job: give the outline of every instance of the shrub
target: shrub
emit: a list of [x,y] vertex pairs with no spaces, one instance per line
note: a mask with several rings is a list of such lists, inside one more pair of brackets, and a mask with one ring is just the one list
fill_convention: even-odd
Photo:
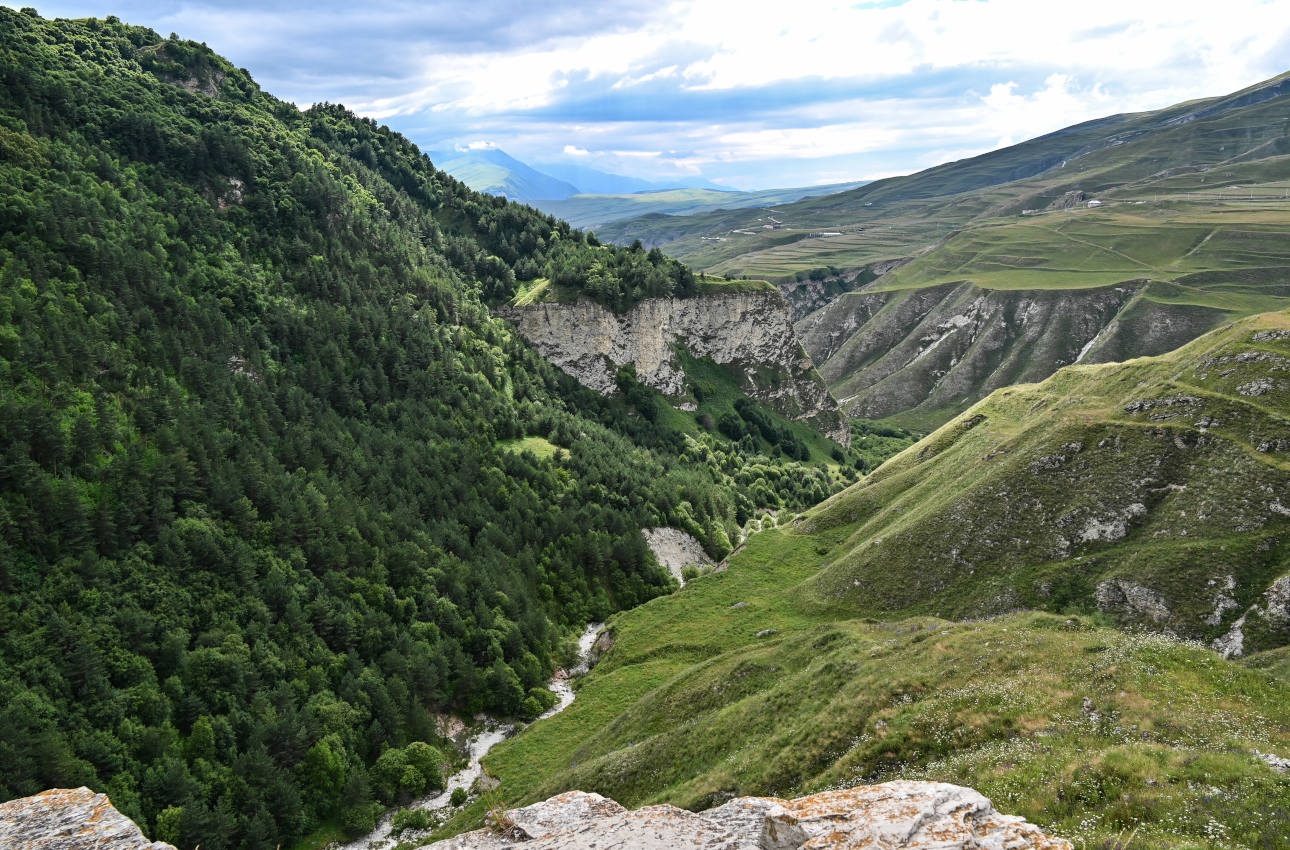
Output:
[[425,789],[442,789],[445,785],[441,767],[444,760],[442,753],[437,749],[424,742],[418,741],[408,744],[403,751],[408,765],[415,768],[424,779]]
[[398,834],[408,830],[425,830],[434,825],[430,812],[422,809],[405,809],[394,814],[392,821],[392,834]]
[[342,813],[342,827],[348,835],[355,836],[371,832],[375,827],[382,808],[380,804],[374,803],[361,803],[349,807]]

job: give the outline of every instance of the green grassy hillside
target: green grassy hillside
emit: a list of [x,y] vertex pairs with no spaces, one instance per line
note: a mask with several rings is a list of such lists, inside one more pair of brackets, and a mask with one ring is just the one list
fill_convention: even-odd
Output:
[[[1170,200],[1187,200],[1188,193],[1229,191],[1239,185],[1244,193],[1284,200],[1285,169],[1275,163],[1290,152],[1286,123],[1290,112],[1290,77],[1288,73],[1230,95],[1186,103],[1153,112],[1119,115],[1080,124],[1023,143],[905,176],[876,181],[857,189],[777,206],[771,219],[765,211],[722,211],[687,217],[650,216],[602,227],[600,236],[617,241],[643,240],[709,271],[777,278],[820,267],[854,268],[876,260],[912,256],[936,246],[945,237],[970,223],[1020,215],[1026,209],[1043,210],[1075,190],[1089,197],[1118,192],[1135,199],[1170,196]],[[819,237],[820,232],[840,232],[841,236]]]
[[[1000,390],[848,490],[811,511],[802,530],[847,526],[848,539],[802,589],[817,602],[875,616],[897,611],[960,617],[1027,607],[1100,609],[1119,620],[1209,641],[1223,636],[1290,565],[1281,495],[1290,481],[1290,331],[1290,314],[1282,312],[1233,323],[1163,357],[1064,369],[1043,383]],[[1290,633],[1269,620],[1270,631],[1246,640],[1245,651],[1281,645]],[[917,571],[892,569],[892,564],[918,564]]]
[[[1290,780],[1258,755],[1290,756],[1290,685],[1282,674],[1290,631],[1287,485],[1290,473],[1290,314],[1282,311],[1232,323],[1166,356],[1063,370],[1042,383],[1001,390],[823,504],[752,537],[723,570],[611,620],[613,646],[582,684],[573,707],[497,748],[485,764],[503,783],[491,802],[533,800],[570,787],[598,791],[632,805],[658,801],[703,808],[738,794],[794,795],[840,785],[907,777],[946,780],[974,786],[1001,805],[1087,847],[1138,848],[1287,847]],[[463,827],[481,814],[478,803],[444,831]]]

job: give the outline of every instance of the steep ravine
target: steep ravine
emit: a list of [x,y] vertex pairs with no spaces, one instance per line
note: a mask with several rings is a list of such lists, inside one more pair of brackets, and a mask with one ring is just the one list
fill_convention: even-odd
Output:
[[588,387],[602,393],[614,392],[616,368],[633,363],[638,379],[684,406],[687,381],[676,351],[677,346],[729,368],[744,392],[787,418],[807,423],[843,446],[850,442],[846,421],[809,356],[797,340],[786,303],[777,290],[703,295],[687,299],[667,298],[646,299],[620,315],[588,300],[571,303],[545,303],[499,308],[497,314],[514,322],[520,332],[542,355]]
[[[477,781],[485,775],[480,761],[495,746],[516,733],[523,725],[485,717],[482,725],[472,735],[466,745],[468,762],[466,766],[448,778],[441,792],[419,800],[404,808],[424,810],[434,813],[443,812],[451,806],[451,794],[458,787],[470,792]],[[559,713],[574,702],[575,695],[571,685],[572,678],[586,673],[595,640],[604,627],[604,623],[590,623],[578,640],[578,662],[572,669],[558,671],[547,686],[558,698],[556,704],[537,719],[541,720]],[[383,816],[375,829],[370,833],[340,846],[337,850],[379,850],[390,845],[393,816],[396,810],[391,810]]]
[[896,416],[924,425],[938,425],[1000,387],[1042,380],[1063,366],[1077,362],[1102,363],[1167,352],[1217,326],[1228,314],[1211,308],[1156,302],[1143,296],[1150,285],[1144,281],[1129,281],[1111,286],[1068,290],[987,290],[966,282],[895,291],[862,290],[846,293],[796,323],[796,331],[843,409],[852,416],[877,419]]

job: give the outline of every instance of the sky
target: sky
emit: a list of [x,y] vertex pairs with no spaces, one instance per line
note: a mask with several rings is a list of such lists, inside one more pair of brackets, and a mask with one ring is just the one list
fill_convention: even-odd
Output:
[[1290,69],[1290,4],[1285,0],[899,0],[841,3],[820,0],[624,0],[496,1],[296,0],[65,0],[7,3],[34,6],[45,17],[117,16],[125,21],[205,43],[251,73],[268,92],[303,107],[318,101],[338,102],[401,131],[425,150],[495,146],[528,163],[567,162],[653,180],[702,177],[731,188],[750,189],[864,180],[911,172],[1007,145],[1089,119],[1234,91]]

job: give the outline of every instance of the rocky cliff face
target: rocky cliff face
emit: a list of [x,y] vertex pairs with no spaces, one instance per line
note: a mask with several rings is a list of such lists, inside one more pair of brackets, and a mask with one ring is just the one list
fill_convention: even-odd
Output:
[[970,789],[943,783],[899,781],[817,794],[794,800],[750,797],[738,798],[705,812],[694,813],[664,804],[631,811],[600,795],[574,791],[494,817],[490,827],[429,846],[442,850],[495,850],[520,845],[531,850],[589,850],[595,848],[750,850],[793,850],[811,848],[893,848],[951,850],[974,848],[1070,850],[1070,842],[1046,835],[1022,818],[998,814],[987,799]]
[[835,396],[850,415],[879,419],[903,413],[937,425],[1000,387],[1042,380],[1066,364],[1109,362],[1170,351],[1216,326],[1226,315],[1209,308],[1153,302],[1142,297],[1146,283],[1133,281],[1113,286],[1074,290],[987,290],[968,283],[886,292],[858,291],[845,294],[795,324],[799,335]]
[[818,280],[812,279],[777,284],[790,309],[792,320],[795,323],[825,306],[843,294],[857,290],[871,283],[880,276],[908,262],[907,258],[880,261],[833,275],[827,275]]
[[590,388],[605,394],[615,391],[615,372],[621,365],[634,364],[639,380],[677,401],[686,394],[685,375],[674,348],[679,345],[696,357],[706,357],[729,368],[745,393],[789,419],[806,422],[833,440],[846,445],[850,438],[845,419],[794,332],[785,302],[777,291],[704,295],[685,299],[647,299],[621,315],[588,300],[570,304],[544,303],[499,309],[497,314],[514,322],[522,335],[549,360]]
[[171,844],[147,841],[137,825],[114,808],[107,796],[82,787],[74,789],[54,789],[29,797],[10,801],[0,805],[0,847],[27,850],[176,850]]

